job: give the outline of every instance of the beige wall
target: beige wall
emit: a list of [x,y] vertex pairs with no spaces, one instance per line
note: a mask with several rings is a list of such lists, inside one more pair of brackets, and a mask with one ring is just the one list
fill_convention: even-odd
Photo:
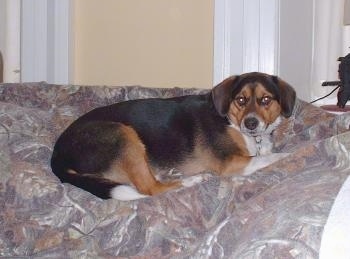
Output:
[[212,87],[213,61],[213,26],[214,0],[115,0],[75,0],[74,11],[74,83],[92,85],[139,85],[157,87],[202,87],[207,88]]

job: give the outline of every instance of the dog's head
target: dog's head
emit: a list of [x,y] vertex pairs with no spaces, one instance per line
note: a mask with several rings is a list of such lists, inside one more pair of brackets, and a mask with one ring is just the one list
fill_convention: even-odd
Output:
[[281,115],[287,118],[291,116],[294,107],[296,96],[294,89],[287,83],[276,76],[272,76],[267,74],[255,72],[229,77],[212,89],[212,96],[214,105],[218,113],[222,116],[227,116],[233,126],[239,127],[240,131],[251,136],[256,136],[266,134],[270,134],[280,121]]

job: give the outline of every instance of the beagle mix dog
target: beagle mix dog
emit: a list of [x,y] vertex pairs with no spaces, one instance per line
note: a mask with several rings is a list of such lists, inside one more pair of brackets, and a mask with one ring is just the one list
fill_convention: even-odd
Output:
[[126,101],[95,109],[78,118],[64,131],[55,144],[51,161],[52,170],[62,182],[67,182],[86,190],[103,199],[114,198],[122,200],[135,199],[150,195],[154,195],[183,186],[190,186],[203,179],[199,176],[193,176],[186,179],[167,182],[161,181],[156,177],[174,168],[190,176],[205,171],[214,172],[219,175],[228,175],[238,173],[250,173],[273,162],[282,157],[275,154],[267,155],[272,147],[270,136],[283,117],[287,118],[291,116],[296,97],[295,91],[289,84],[277,77],[257,72],[227,78],[206,94],[177,97],[166,99],[155,98]]

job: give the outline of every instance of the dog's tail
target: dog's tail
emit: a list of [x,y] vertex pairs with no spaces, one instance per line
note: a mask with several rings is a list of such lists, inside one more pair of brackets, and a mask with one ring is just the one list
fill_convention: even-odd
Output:
[[132,186],[126,185],[119,183],[100,177],[89,175],[82,175],[75,172],[71,170],[67,170],[67,172],[58,176],[62,182],[71,184],[87,191],[100,198],[105,199],[109,199],[111,198],[124,201],[140,199],[141,198],[148,197],[140,193],[134,188]]
[[99,176],[87,174],[81,174],[71,169],[67,169],[64,162],[59,159],[54,153],[51,159],[51,167],[54,174],[64,183],[69,183],[75,186],[85,190],[100,198],[104,199],[108,199],[112,198],[120,200],[133,200],[143,198],[147,196],[140,193],[134,188],[131,186],[116,182]]
[[69,183],[75,186],[85,190],[103,199],[107,199],[112,198],[111,193],[112,189],[120,185],[121,184],[103,178],[90,175],[82,175],[73,171],[74,170],[65,170],[65,172],[59,175],[56,174],[60,179],[62,183]]

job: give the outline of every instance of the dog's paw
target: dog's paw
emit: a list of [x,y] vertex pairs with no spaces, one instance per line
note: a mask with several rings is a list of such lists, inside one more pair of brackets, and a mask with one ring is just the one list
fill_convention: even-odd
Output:
[[202,182],[206,179],[205,175],[197,175],[193,176],[183,179],[181,183],[182,185],[182,186],[186,187],[190,187],[197,184]]
[[167,176],[177,178],[179,178],[183,176],[183,173],[182,172],[177,170],[178,169],[173,168],[169,170],[167,174]]
[[139,193],[134,187],[127,185],[120,185],[113,188],[110,193],[111,198],[122,201],[128,201],[135,200],[143,198],[149,197],[149,196]]

